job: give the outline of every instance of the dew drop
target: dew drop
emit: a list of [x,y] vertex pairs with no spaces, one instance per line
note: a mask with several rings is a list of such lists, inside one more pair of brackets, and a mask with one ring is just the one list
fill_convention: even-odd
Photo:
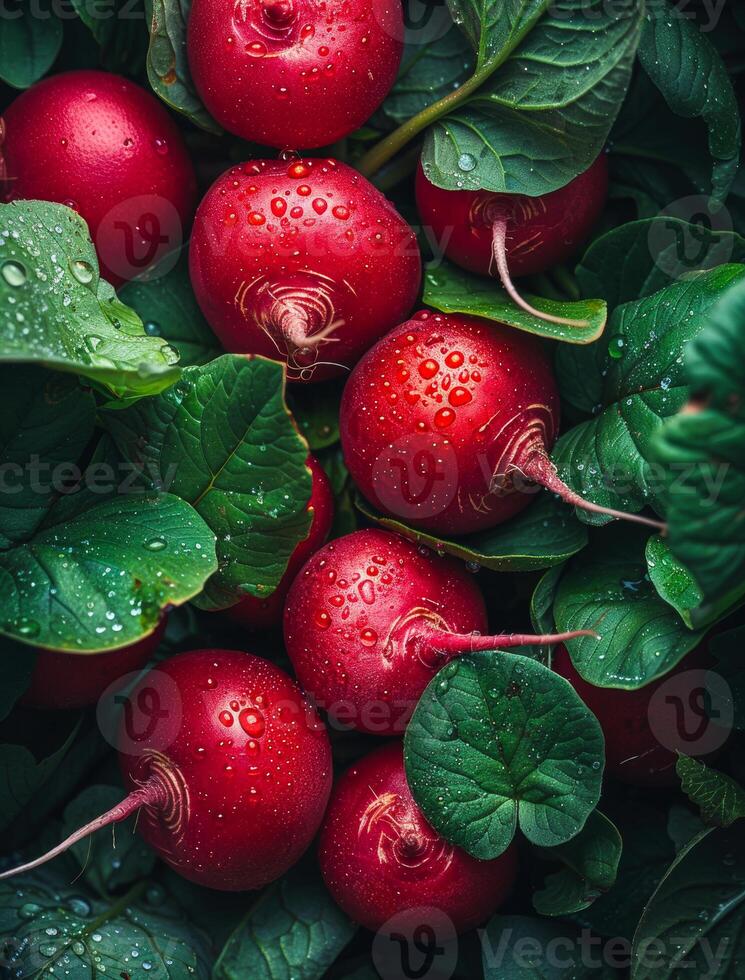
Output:
[[462,153],[458,159],[458,168],[464,172],[469,172],[474,170],[477,165],[477,160],[471,153]]
[[20,263],[9,259],[0,266],[0,273],[7,284],[13,287],[19,287],[25,284],[27,280],[27,273],[25,267]]

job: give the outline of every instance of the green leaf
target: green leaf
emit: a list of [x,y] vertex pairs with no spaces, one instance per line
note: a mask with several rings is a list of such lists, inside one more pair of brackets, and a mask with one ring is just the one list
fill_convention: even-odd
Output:
[[608,980],[618,975],[593,952],[588,959],[586,943],[587,937],[582,938],[573,927],[564,923],[524,916],[498,914],[491,919],[481,934],[484,980]]
[[[110,828],[105,828],[74,845],[65,857],[71,869],[70,881],[80,877],[102,898],[146,877],[153,871],[156,855],[136,832],[136,814],[116,826],[114,837]],[[65,839],[77,829],[121,802],[125,794],[121,788],[107,785],[89,785],[65,807],[60,839]]]
[[522,310],[509,297],[496,280],[470,273],[445,261],[440,266],[425,273],[422,303],[447,313],[466,313],[511,326],[530,333],[573,344],[587,344],[601,337],[606,322],[607,310],[604,300],[585,300],[577,302],[559,301],[523,294],[525,299],[539,310],[555,316],[587,321],[587,326],[575,327],[549,322]]
[[724,201],[738,168],[741,140],[740,118],[736,96],[725,65],[716,49],[704,32],[682,11],[665,0],[646,0],[647,17],[639,48],[639,59],[644,69],[661,92],[671,110],[684,118],[700,117],[707,125],[709,151],[712,158],[712,193],[715,198]]
[[521,0],[520,4],[499,2],[499,0],[447,0],[448,6],[455,22],[461,27],[477,55],[477,73],[483,72],[498,63],[517,46],[549,6],[548,0]]
[[81,727],[80,718],[72,724],[68,721],[52,731],[42,750],[35,753],[24,745],[6,743],[0,745],[0,830],[4,831],[32,800],[35,795],[48,781],[69,755]]
[[565,868],[551,874],[546,878],[543,889],[533,895],[533,906],[540,915],[562,916],[571,914],[587,908],[604,892],[608,891],[615,883],[622,849],[621,837],[615,825],[596,809],[589,817],[582,830],[568,842],[553,848],[543,850],[543,857],[560,861]]
[[117,901],[106,903],[88,897],[81,888],[68,885],[67,881],[40,875],[21,878],[0,884],[0,932],[5,938],[5,961],[23,978],[64,975],[67,980],[88,980],[97,976],[141,978],[152,980],[208,980],[208,946],[201,934],[185,922],[179,909],[166,905],[163,890],[142,882]]
[[201,129],[214,134],[220,134],[222,130],[207,111],[197,93],[190,75],[186,48],[187,26],[191,0],[146,0],[150,41],[147,57],[147,74],[152,89],[168,106],[185,116]]
[[647,905],[633,939],[631,980],[676,980],[682,976],[705,977],[709,980],[726,980],[737,976],[745,953],[745,839],[742,823],[706,831],[684,848],[673,862]]
[[[542,575],[532,594],[530,604],[530,616],[533,632],[538,634],[551,633],[555,632],[553,609],[556,591],[564,571],[564,563],[551,568]],[[533,656],[542,663],[549,665],[552,647],[547,645],[524,648]]]
[[126,72],[134,74],[138,73],[144,61],[148,37],[143,25],[145,12],[143,0],[71,0],[71,5],[90,32],[101,49],[103,63],[108,70]]
[[202,313],[195,298],[189,278],[187,255],[184,251],[176,266],[165,275],[141,282],[136,280],[125,284],[118,292],[120,300],[135,311],[143,321],[146,334],[164,339],[178,351],[182,366],[203,364],[222,354],[222,349]]
[[705,632],[689,630],[674,609],[661,598],[649,579],[644,554],[646,532],[636,527],[614,525],[594,535],[588,548],[579,556],[571,560],[557,590],[554,611],[557,630],[596,629],[601,638],[581,637],[567,642],[573,664],[584,679],[597,686],[631,690],[642,687],[667,673],[700,642]]
[[333,901],[316,872],[313,876],[301,869],[296,869],[262,895],[230,937],[222,951],[213,970],[213,980],[244,980],[247,976],[253,980],[320,980],[355,934],[356,928]]
[[192,507],[176,496],[136,494],[102,501],[71,520],[57,523],[53,508],[42,530],[30,541],[0,553],[0,632],[25,643],[78,652],[95,652],[129,645],[155,629],[165,608],[182,603],[196,595],[216,567],[213,534]]
[[[382,106],[385,115],[399,124],[405,122],[432,103],[451,92],[465,82],[473,73],[474,61],[469,42],[463,34],[453,26],[443,35],[423,44],[414,39],[405,47],[400,70],[396,81]],[[432,7],[432,18],[439,8]]]
[[713,268],[725,262],[745,262],[745,238],[732,231],[714,229],[705,223],[708,216],[702,213],[700,222],[694,224],[669,215],[629,222],[600,235],[587,249],[575,272],[584,296],[603,296],[611,308],[652,294],[692,271]]
[[177,353],[162,338],[148,337],[138,317],[118,300],[111,286],[99,278],[97,258],[84,220],[65,206],[38,201],[22,201],[0,206],[0,298],[0,361],[37,363],[62,371],[76,373],[100,383],[117,397],[137,397],[159,392],[178,378]]
[[532,843],[545,847],[560,845],[579,833],[598,801],[602,778],[604,745],[600,726],[568,682],[533,659],[501,652],[488,652],[459,657],[445,666],[431,681],[416,708],[405,735],[406,773],[413,795],[430,823],[447,839],[481,860],[493,859],[507,849],[518,827]]
[[63,491],[65,481],[75,477],[72,467],[92,437],[95,421],[95,402],[92,394],[81,389],[75,378],[26,365],[0,368],[0,380],[5,400],[5,408],[0,419],[0,468],[3,492],[0,498],[0,548],[8,548],[31,535],[44,518],[54,499]]
[[713,313],[709,324],[689,347],[686,354],[686,378],[696,398],[685,412],[668,421],[660,431],[654,444],[655,457],[662,469],[665,505],[669,524],[668,541],[671,551],[691,572],[709,603],[736,601],[741,594],[745,575],[745,491],[745,335],[741,329],[745,312],[745,283],[740,282],[727,293]]
[[732,778],[708,767],[703,763],[693,758],[681,755],[676,764],[676,771],[681,781],[681,787],[692,803],[700,809],[703,821],[708,825],[729,826],[737,820],[745,817],[745,789]]
[[[600,0],[557,0],[526,36],[524,10],[535,16],[539,4],[487,4],[489,11],[499,11],[500,24],[517,10],[523,42],[515,49],[515,32],[506,44],[502,30],[489,33],[480,50],[479,64],[494,72],[473,97],[437,122],[427,133],[421,160],[427,177],[438,187],[520,193],[534,196],[555,190],[588,168],[601,151],[627,89],[641,29],[641,5],[634,0],[621,0],[608,10]],[[468,3],[477,13],[484,7]]]
[[665,539],[659,535],[652,535],[647,541],[645,550],[648,574],[651,581],[661,598],[674,608],[689,628],[694,628],[693,613],[703,600],[701,592],[687,569],[673,556]]
[[583,548],[588,540],[586,527],[573,517],[569,508],[548,492],[540,492],[533,504],[508,522],[485,531],[455,539],[445,539],[411,528],[378,512],[359,496],[355,504],[365,516],[386,528],[440,553],[446,553],[472,564],[493,570],[509,572],[538,570],[560,564]]
[[21,3],[4,9],[4,14],[0,21],[0,80],[17,89],[27,88],[47,73],[58,56],[63,41],[63,26],[62,21],[48,0],[41,0],[36,4]]
[[[714,270],[695,274],[648,297],[616,308],[605,334],[595,349],[561,347],[556,364],[562,392],[583,373],[597,378],[599,365],[603,379],[602,401],[595,417],[574,427],[559,439],[552,456],[564,481],[585,498],[604,506],[637,513],[647,505],[660,509],[663,486],[658,467],[653,465],[653,442],[663,423],[684,405],[690,393],[684,362],[687,343],[704,329],[711,312],[729,285],[745,278],[745,266],[727,265]],[[578,516],[587,523],[606,524],[608,517],[581,512]]]
[[143,471],[145,477],[191,504],[217,536],[218,569],[196,602],[201,608],[225,608],[235,603],[245,591],[253,595],[268,595],[275,589],[298,542],[307,536],[312,516],[306,510],[311,490],[311,475],[306,463],[308,447],[295,428],[284,399],[285,377],[282,365],[265,359],[226,354],[206,365],[184,369],[182,380],[173,388],[128,410],[107,413],[106,424],[124,455]]

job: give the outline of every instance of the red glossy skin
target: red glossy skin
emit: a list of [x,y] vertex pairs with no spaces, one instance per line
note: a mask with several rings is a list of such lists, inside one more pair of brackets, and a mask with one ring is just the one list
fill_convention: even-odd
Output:
[[74,208],[88,223],[98,254],[102,276],[116,286],[144,272],[153,262],[183,244],[196,204],[196,178],[180,132],[163,106],[149,93],[125,79],[109,73],[80,70],[56,75],[42,80],[17,97],[5,112],[0,129],[0,171],[6,200],[37,199],[61,203]]
[[287,161],[259,160],[232,168],[217,180],[198,207],[190,253],[191,280],[201,309],[226,349],[234,353],[254,353],[290,363],[290,378],[319,381],[345,372],[345,367],[321,366],[322,361],[350,367],[383,334],[407,315],[416,299],[421,277],[421,261],[414,233],[383,195],[352,168],[329,159]]
[[[699,646],[689,653],[674,670],[657,681],[636,690],[626,690],[596,687],[583,680],[573,665],[566,647],[561,645],[556,648],[552,663],[553,669],[570,682],[589,709],[596,715],[605,736],[606,772],[621,782],[642,787],[670,787],[680,784],[675,769],[677,753],[690,754],[692,746],[681,733],[675,721],[675,714],[663,715],[663,705],[651,704],[656,694],[671,678],[685,671],[705,669],[711,663],[705,646]],[[663,718],[664,732],[653,731],[649,721],[652,711],[657,713],[658,725]],[[659,734],[663,734],[664,744],[659,739]]]
[[226,129],[250,141],[283,149],[306,149],[331,144],[361,126],[380,105],[395,80],[402,54],[403,18],[399,0],[346,0],[342,3],[316,0],[195,0],[190,12],[187,48],[192,78],[209,112]]
[[299,682],[338,723],[377,735],[401,734],[426,685],[450,657],[413,637],[418,627],[436,627],[457,633],[486,632],[488,624],[483,598],[472,576],[457,562],[420,550],[401,536],[378,529],[361,530],[332,541],[312,557],[294,581],[286,601],[284,624],[286,648]]
[[20,702],[27,707],[58,710],[79,708],[95,704],[107,688],[118,679],[143,667],[150,659],[159,645],[165,630],[164,619],[152,634],[129,646],[97,654],[71,654],[43,649],[39,649],[30,685]]
[[275,591],[267,599],[247,596],[227,611],[228,616],[239,624],[253,630],[268,630],[281,624],[286,596],[294,579],[304,564],[324,543],[330,531],[334,513],[334,499],[329,480],[314,456],[309,456],[308,463],[312,476],[312,490],[307,509],[313,514],[310,530],[307,537],[297,545],[288,563],[286,572]]
[[[331,753],[326,730],[299,687],[282,671],[267,661],[247,653],[221,650],[199,650],[175,656],[157,667],[161,678],[146,676],[131,695],[131,703],[137,706],[139,693],[153,687],[167,692],[162,675],[174,683],[181,705],[172,696],[166,706],[172,713],[180,708],[180,724],[167,717],[131,756],[120,750],[120,760],[125,779],[131,789],[151,778],[162,784],[164,805],[142,807],[137,830],[171,867],[194,883],[221,890],[254,890],[281,876],[301,855],[316,834],[325,810],[332,782]],[[123,728],[122,746],[133,745]],[[145,718],[139,720],[139,730],[147,729]]]
[[320,868],[326,884],[337,903],[352,918],[370,930],[379,930],[392,916],[423,907],[436,908],[449,917],[457,933],[468,931],[492,915],[507,899],[517,875],[517,856],[514,844],[496,860],[481,861],[445,841],[428,823],[413,799],[406,780],[401,744],[397,741],[370,753],[348,770],[336,783],[319,839]]
[[509,270],[515,276],[537,274],[569,259],[589,236],[605,205],[608,185],[608,166],[605,154],[601,154],[588,169],[558,190],[538,197],[483,191],[452,191],[437,187],[427,179],[420,164],[416,178],[416,200],[422,223],[432,229],[436,241],[442,245],[448,258],[465,268],[485,276],[493,271],[492,248],[492,225],[495,219],[506,218],[508,222],[506,245]]
[[513,470],[530,452],[553,446],[559,421],[559,397],[549,362],[540,342],[526,333],[462,314],[444,315],[423,311],[387,335],[358,363],[344,389],[339,423],[345,460],[356,485],[373,505],[409,524],[445,535],[459,535],[489,528],[514,516],[534,499],[534,489]]

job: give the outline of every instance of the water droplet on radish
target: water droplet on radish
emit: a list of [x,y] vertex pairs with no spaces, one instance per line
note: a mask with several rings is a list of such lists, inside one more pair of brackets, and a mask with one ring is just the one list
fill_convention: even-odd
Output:
[[257,708],[246,708],[239,714],[239,722],[243,731],[253,739],[261,737],[265,730],[265,722],[263,714]]

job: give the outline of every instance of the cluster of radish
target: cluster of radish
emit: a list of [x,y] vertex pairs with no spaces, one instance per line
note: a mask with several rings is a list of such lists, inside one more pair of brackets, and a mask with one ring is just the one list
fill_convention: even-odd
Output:
[[[616,513],[583,500],[561,481],[548,455],[559,426],[559,397],[547,355],[534,337],[471,317],[420,312],[408,320],[420,288],[421,261],[413,231],[382,194],[351,167],[329,157],[261,159],[233,167],[211,186],[194,215],[197,182],[180,133],[156,100],[125,80],[97,72],[73,72],[48,79],[18,97],[2,119],[0,170],[7,200],[38,198],[66,203],[87,219],[106,276],[119,285],[128,261],[122,250],[150,243],[138,198],[164,200],[191,235],[190,272],[198,303],[226,350],[280,359],[292,380],[315,382],[353,369],[340,408],[344,459],[359,489],[379,510],[443,536],[475,532],[509,519],[533,500],[525,484],[545,486],[575,506],[659,526],[655,520]],[[277,878],[298,859],[320,829],[320,866],[333,895],[349,914],[372,929],[415,904],[440,906],[460,930],[473,927],[501,904],[516,874],[515,849],[484,863],[443,840],[427,823],[407,788],[400,740],[375,751],[341,777],[333,791],[329,737],[314,704],[366,733],[399,737],[422,691],[442,664],[464,652],[570,639],[580,632],[555,636],[489,635],[485,607],[475,580],[452,560],[425,553],[395,534],[365,529],[322,547],[331,525],[332,493],[318,464],[311,458],[313,524],[270,600],[245,599],[230,613],[239,623],[265,629],[284,617],[285,643],[299,683],[265,660],[241,651],[199,650],[173,657],[156,667],[178,688],[183,722],[166,745],[158,742],[158,730],[133,753],[119,753],[130,795],[42,858],[5,875],[33,868],[95,830],[141,809],[139,830],[168,864],[193,881],[219,889],[256,889]],[[399,4],[384,0],[348,0],[337,9],[301,0],[195,0],[190,16],[189,57],[195,85],[215,120],[246,139],[277,147],[323,147],[353,131],[377,108],[392,84],[401,58],[403,26]],[[496,272],[515,302],[526,308],[510,277],[540,271],[566,258],[587,235],[603,207],[607,180],[604,156],[565,187],[541,198],[440,190],[419,169],[416,191],[421,218],[445,239],[451,260],[484,275]],[[84,658],[41,650],[26,705],[63,708],[93,703],[110,681],[147,663],[158,637],[124,650]],[[559,669],[592,701],[563,653]],[[112,213],[131,229],[116,238]],[[602,721],[611,746],[613,711]],[[153,682],[147,672],[132,697]]]

